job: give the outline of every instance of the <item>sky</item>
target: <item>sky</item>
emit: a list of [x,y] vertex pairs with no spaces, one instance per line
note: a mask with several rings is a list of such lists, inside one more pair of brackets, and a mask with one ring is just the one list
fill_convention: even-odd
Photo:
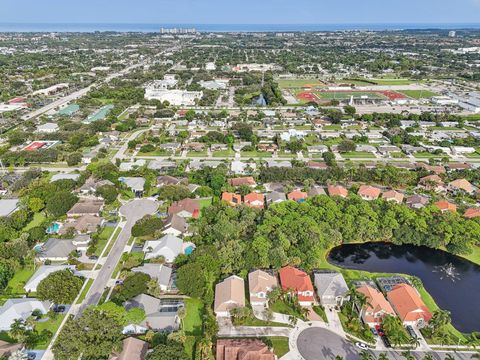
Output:
[[54,23],[116,23],[181,24],[300,24],[415,23],[480,23],[480,0],[26,0],[0,0],[0,23]]

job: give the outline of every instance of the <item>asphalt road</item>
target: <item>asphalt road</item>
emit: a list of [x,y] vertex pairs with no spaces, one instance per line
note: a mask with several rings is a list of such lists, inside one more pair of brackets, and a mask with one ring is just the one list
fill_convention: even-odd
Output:
[[88,292],[86,297],[81,306],[77,314],[78,317],[86,307],[90,305],[96,305],[101,297],[108,282],[111,278],[116,266],[120,259],[124,249],[131,235],[131,230],[136,221],[149,214],[153,214],[157,209],[158,205],[155,201],[146,199],[136,199],[124,205],[120,209],[120,214],[126,217],[126,223],[119,235],[114,245],[110,251],[105,262],[94,281]]
[[[361,350],[349,342],[327,329],[315,327],[306,329],[298,336],[297,343],[297,347],[298,351],[305,360],[315,360],[330,359],[334,360],[336,356],[340,356],[347,360],[359,360]],[[401,354],[402,351],[392,351],[387,352],[388,359],[406,359]],[[464,360],[471,359],[471,354],[467,353],[460,353],[449,352],[454,358]],[[438,360],[445,359],[447,352],[436,352],[431,354],[434,360]],[[416,352],[412,351],[411,354],[417,359],[422,359],[427,354],[423,352]],[[370,351],[377,359],[381,352],[377,351]]]

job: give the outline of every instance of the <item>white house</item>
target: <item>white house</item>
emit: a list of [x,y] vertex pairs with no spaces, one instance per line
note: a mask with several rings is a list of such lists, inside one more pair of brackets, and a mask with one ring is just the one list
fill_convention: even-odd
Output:
[[58,131],[59,130],[59,126],[55,123],[47,123],[37,126],[37,130],[35,130],[39,133],[54,133]]
[[9,299],[0,308],[0,331],[9,331],[11,326],[15,320],[21,319],[25,320],[32,315],[33,311],[38,310],[43,314],[46,314],[49,310],[51,303],[48,301],[41,301],[37,299],[33,298],[15,298]]
[[24,288],[26,292],[36,292],[37,288],[41,281],[48,277],[52,273],[68,269],[75,271],[75,265],[41,265],[34,274],[28,281],[25,285]]
[[183,240],[173,235],[164,235],[160,240],[146,241],[144,246],[145,258],[146,260],[156,258],[160,256],[164,257],[166,262],[170,263],[173,262],[178,255],[183,253]]

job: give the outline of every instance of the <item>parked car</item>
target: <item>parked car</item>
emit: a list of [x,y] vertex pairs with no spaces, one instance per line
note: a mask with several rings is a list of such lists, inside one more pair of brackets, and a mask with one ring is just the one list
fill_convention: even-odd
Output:
[[90,258],[88,259],[93,260],[98,260],[98,256],[94,255],[92,255],[88,257]]
[[36,353],[32,352],[28,352],[27,355],[27,359],[30,360],[35,360],[36,358]]
[[386,348],[390,348],[392,347],[390,342],[388,338],[386,336],[382,336],[381,338]]
[[356,346],[361,349],[366,350],[368,350],[369,349],[367,345],[363,343],[359,342],[356,342],[355,345]]
[[408,325],[407,324],[406,329],[411,337],[413,338],[417,338],[418,337],[412,326]]
[[123,285],[123,280],[116,280],[115,284],[118,285]]
[[384,332],[380,326],[381,325],[375,325],[375,328],[379,336],[383,337],[385,335]]
[[53,307],[53,311],[56,313],[61,313],[65,312],[66,308],[64,305],[56,305]]
[[378,336],[378,333],[376,329],[374,328],[372,328],[370,329],[372,333],[374,336]]

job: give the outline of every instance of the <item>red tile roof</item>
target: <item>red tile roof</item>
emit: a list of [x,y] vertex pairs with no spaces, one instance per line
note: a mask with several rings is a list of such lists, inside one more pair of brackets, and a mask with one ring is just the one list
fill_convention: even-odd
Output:
[[340,185],[328,185],[327,190],[329,195],[332,196],[337,196],[344,197],[344,198],[348,196],[348,190],[344,187]]
[[233,178],[229,180],[230,185],[235,186],[235,187],[244,185],[251,186],[255,186],[256,184],[255,179],[254,181],[253,177],[241,177],[239,178]]
[[387,293],[387,297],[398,315],[403,322],[413,322],[422,319],[427,323],[432,317],[432,315],[415,289],[411,286],[407,284],[397,284],[391,291]]
[[[245,205],[252,207],[259,208],[263,208],[264,206],[264,195],[260,193],[252,192],[244,196],[244,201]],[[254,203],[259,203],[257,204],[252,204]]]
[[443,212],[445,211],[449,211],[456,212],[456,205],[445,200],[441,200],[434,203],[434,205],[438,208]]
[[242,203],[241,196],[241,195],[233,193],[228,192],[224,192],[223,194],[222,192],[222,201],[226,201],[230,203],[232,205],[237,205]]
[[463,217],[471,219],[472,218],[480,217],[480,209],[478,208],[470,208],[466,210]]
[[[302,271],[290,266],[287,266],[279,270],[279,273],[281,285],[284,290],[294,290],[297,294],[302,292],[311,291],[313,295],[314,288],[309,275]],[[313,296],[305,296],[299,295],[298,297],[299,301],[309,301],[313,300]]]
[[306,199],[308,195],[306,194],[308,193],[297,190],[295,190],[287,194],[288,201],[289,200],[297,201],[301,200]]
[[361,185],[358,191],[358,195],[365,198],[372,199],[376,199],[380,196],[381,192],[382,191],[378,188],[368,185]]
[[168,209],[168,214],[171,215],[179,213],[183,211],[185,211],[191,213],[193,218],[198,218],[200,215],[200,205],[199,201],[187,198],[173,203]]

